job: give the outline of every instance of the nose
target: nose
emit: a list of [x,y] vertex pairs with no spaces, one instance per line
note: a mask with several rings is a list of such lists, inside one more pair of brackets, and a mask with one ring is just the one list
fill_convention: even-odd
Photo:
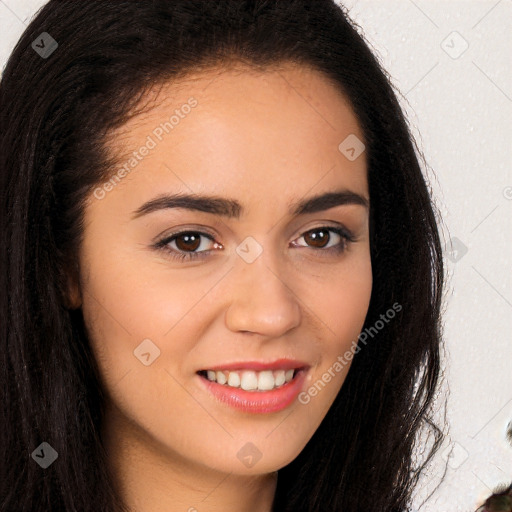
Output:
[[301,320],[300,301],[293,291],[293,283],[286,282],[289,278],[289,273],[277,271],[274,264],[271,269],[263,254],[250,264],[240,259],[236,262],[234,270],[231,274],[230,304],[226,312],[225,322],[227,327],[234,332],[251,332],[270,337],[279,337],[299,325]]

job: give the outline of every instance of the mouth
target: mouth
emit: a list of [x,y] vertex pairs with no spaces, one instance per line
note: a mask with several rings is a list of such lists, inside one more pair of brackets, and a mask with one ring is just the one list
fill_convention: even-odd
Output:
[[241,370],[211,369],[198,371],[197,374],[208,381],[230,388],[239,389],[251,392],[266,392],[281,388],[293,381],[301,374],[308,370],[308,365],[295,368],[268,369],[258,370],[247,369]]
[[[245,413],[267,414],[278,412],[292,405],[299,394],[305,386],[309,366],[291,367],[292,362],[269,364],[246,364],[244,369],[231,365],[231,369],[219,368],[206,369],[196,372],[204,390],[218,402]],[[292,366],[297,366],[296,362]]]

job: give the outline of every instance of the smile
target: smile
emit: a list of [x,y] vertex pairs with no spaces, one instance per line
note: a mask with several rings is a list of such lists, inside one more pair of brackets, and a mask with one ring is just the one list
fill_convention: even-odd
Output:
[[298,368],[286,368],[253,370],[249,369],[239,369],[227,370],[219,369],[198,371],[197,374],[204,389],[219,403],[224,404],[247,413],[257,413],[262,414],[276,412],[286,408],[292,404],[303,389],[309,365]]

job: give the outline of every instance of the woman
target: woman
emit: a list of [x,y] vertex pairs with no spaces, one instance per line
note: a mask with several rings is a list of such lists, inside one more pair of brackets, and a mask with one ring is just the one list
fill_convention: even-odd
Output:
[[[8,61],[1,85],[2,287],[8,291],[1,309],[2,441],[7,450],[0,480],[1,510],[200,511],[406,511],[420,473],[437,449],[441,435],[429,415],[440,372],[440,313],[443,279],[441,249],[433,206],[404,117],[386,75],[342,8],[331,1],[94,1],[82,3],[50,0],[28,27]],[[435,437],[423,461],[414,461],[413,445],[423,426]]]

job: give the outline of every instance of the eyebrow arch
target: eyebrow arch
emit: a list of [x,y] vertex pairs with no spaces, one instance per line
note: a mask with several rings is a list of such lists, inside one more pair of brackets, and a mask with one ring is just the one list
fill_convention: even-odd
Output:
[[[239,219],[244,210],[242,205],[236,200],[214,196],[209,196],[193,194],[166,194],[157,197],[145,203],[132,213],[132,219],[163,209],[179,208],[198,211],[231,218]],[[341,205],[360,205],[368,209],[370,201],[361,195],[344,189],[325,193],[290,203],[289,208],[290,214],[295,216],[320,212]]]

